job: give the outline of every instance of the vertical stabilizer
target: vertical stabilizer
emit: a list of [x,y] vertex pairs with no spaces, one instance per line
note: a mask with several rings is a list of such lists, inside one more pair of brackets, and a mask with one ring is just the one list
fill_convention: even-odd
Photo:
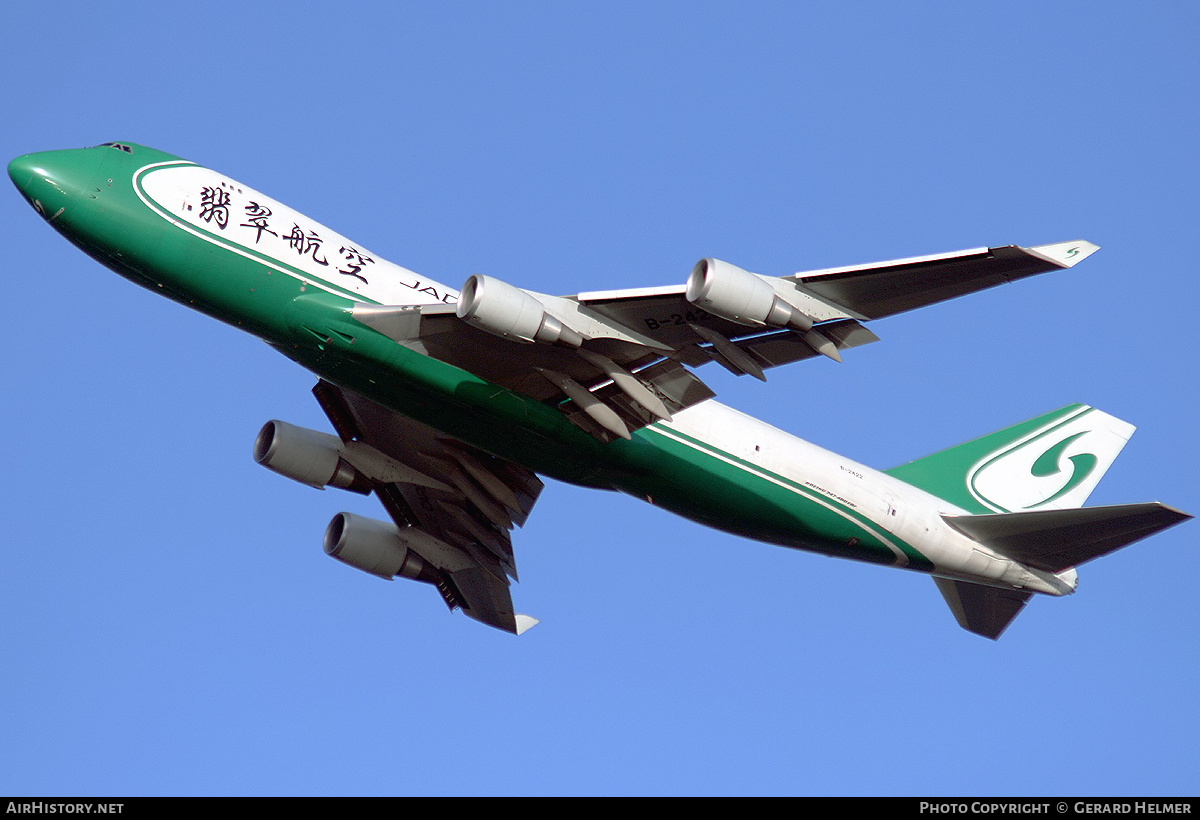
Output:
[[1134,426],[1086,405],[1075,404],[886,471],[893,476],[952,503],[966,511],[977,514],[1065,509],[1081,507],[1135,430]]

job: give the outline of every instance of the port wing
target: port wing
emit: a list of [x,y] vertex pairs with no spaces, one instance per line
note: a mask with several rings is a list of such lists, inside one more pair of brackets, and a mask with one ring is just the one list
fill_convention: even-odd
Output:
[[[399,530],[420,533],[409,545],[442,575],[436,585],[448,606],[491,626],[518,634],[530,625],[532,620],[513,611],[508,578],[518,578],[509,531],[525,522],[544,485],[532,472],[463,444],[349,391],[321,380],[313,391],[348,451],[358,442],[364,445],[354,457],[373,477],[373,490]],[[374,459],[374,464],[364,464],[363,459]]]

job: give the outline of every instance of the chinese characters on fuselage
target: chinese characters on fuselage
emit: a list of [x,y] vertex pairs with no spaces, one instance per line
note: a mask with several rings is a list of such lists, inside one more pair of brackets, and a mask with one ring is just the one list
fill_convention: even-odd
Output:
[[[324,239],[316,230],[303,228],[293,219],[290,231],[282,234],[274,229],[271,221],[273,214],[270,208],[252,199],[242,206],[245,221],[237,224],[234,228],[249,228],[253,236],[253,245],[259,246],[268,234],[284,243],[302,257],[306,257],[322,267],[332,267],[337,273],[355,278],[365,284],[370,284],[363,272],[366,267],[374,264],[374,260],[351,245],[339,245],[336,258],[331,262],[324,246]],[[230,212],[235,206],[229,189],[223,181],[219,187],[203,186],[201,192],[201,204],[198,218],[224,232],[230,224]]]
[[[290,209],[227,181],[206,179],[207,185],[200,183],[200,206],[195,217],[210,229],[226,235],[242,247],[253,248],[281,262],[295,261],[295,265],[319,277],[323,271],[331,271],[358,280],[364,286],[372,286],[368,276],[378,279],[390,270],[396,278],[389,282],[377,281],[376,286],[399,285],[443,303],[453,304],[458,295],[437,284],[421,280],[411,273],[387,264],[378,270],[376,261],[338,235],[304,218]],[[357,285],[351,285],[352,290],[368,295]],[[184,211],[191,210],[185,199]],[[398,297],[393,293],[388,298],[394,300]]]

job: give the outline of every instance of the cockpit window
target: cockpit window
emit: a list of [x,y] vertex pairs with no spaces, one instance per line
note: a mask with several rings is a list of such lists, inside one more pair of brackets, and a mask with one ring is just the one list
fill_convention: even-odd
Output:
[[132,154],[132,148],[127,145],[115,142],[106,142],[96,147],[110,147],[128,154]]

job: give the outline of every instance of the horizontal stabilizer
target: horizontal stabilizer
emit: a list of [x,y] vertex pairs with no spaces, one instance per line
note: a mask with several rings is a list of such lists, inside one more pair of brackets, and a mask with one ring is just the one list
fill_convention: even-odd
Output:
[[1030,567],[1055,573],[1102,556],[1193,516],[1157,502],[1139,504],[977,515],[944,515],[943,519],[955,529],[1007,557]]
[[968,631],[996,640],[1019,613],[1031,596],[1031,593],[990,587],[968,582],[935,577],[935,583],[961,626]]

